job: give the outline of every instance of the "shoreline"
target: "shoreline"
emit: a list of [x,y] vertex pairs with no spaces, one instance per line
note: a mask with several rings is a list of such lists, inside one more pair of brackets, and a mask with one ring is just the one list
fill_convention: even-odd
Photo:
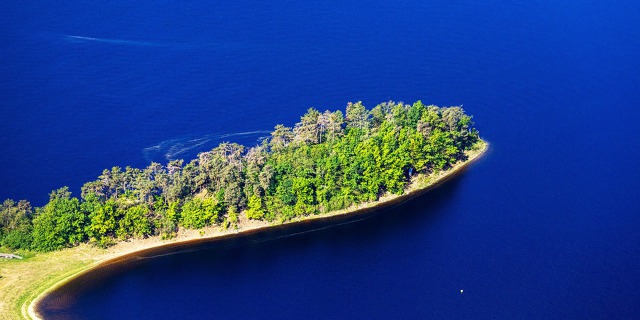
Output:
[[[367,214],[369,212],[398,205],[423,194],[433,189],[464,171],[473,163],[486,154],[489,149],[489,143],[482,140],[480,148],[467,153],[468,158],[463,162],[459,162],[447,170],[433,175],[417,177],[409,186],[403,195],[386,195],[374,202],[363,203],[352,207],[321,214],[296,218],[282,223],[250,220],[241,214],[237,229],[221,230],[219,226],[205,228],[197,230],[181,230],[175,238],[163,240],[158,236],[142,239],[137,239],[121,242],[107,249],[101,249],[99,253],[90,252],[86,258],[93,261],[79,267],[68,270],[57,277],[62,279],[58,280],[42,289],[35,292],[35,297],[31,299],[27,298],[21,306],[21,316],[30,319],[43,319],[39,311],[40,303],[50,294],[72,280],[92,270],[147,253],[179,247],[184,247],[199,243],[221,240],[243,235],[245,236],[275,227],[291,227],[313,222],[325,220],[336,217],[347,217]],[[73,250],[78,247],[63,250]]]

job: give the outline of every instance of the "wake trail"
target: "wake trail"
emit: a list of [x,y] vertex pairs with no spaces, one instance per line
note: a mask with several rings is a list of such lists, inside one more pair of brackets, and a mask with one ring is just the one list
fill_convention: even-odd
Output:
[[166,47],[167,45],[162,43],[145,41],[128,40],[124,39],[106,38],[89,37],[85,36],[73,35],[65,35],[64,37],[67,41],[75,43],[92,43],[98,43],[118,45],[137,46],[142,47]]
[[270,50],[266,45],[244,42],[209,41],[191,42],[156,42],[152,41],[136,40],[117,38],[106,38],[69,34],[58,34],[53,37],[60,38],[67,43],[78,44],[96,44],[122,46],[137,47],[162,48],[172,50],[200,51],[201,50],[217,52],[261,51]]
[[243,132],[216,134],[209,134],[202,136],[197,136],[189,135],[168,139],[161,142],[156,145],[145,148],[142,151],[147,161],[151,161],[161,155],[165,160],[170,161],[175,160],[180,156],[192,151],[207,151],[215,146],[215,144],[222,142],[227,138],[238,137],[246,137],[257,136],[256,141],[262,141],[271,132],[266,130],[256,130]]

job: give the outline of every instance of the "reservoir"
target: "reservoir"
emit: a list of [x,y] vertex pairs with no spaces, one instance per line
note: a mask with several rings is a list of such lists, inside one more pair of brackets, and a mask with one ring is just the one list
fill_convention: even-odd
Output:
[[357,219],[340,219],[141,254],[78,278],[48,298],[40,310],[47,319],[253,319],[640,319],[640,150],[640,58],[640,5],[635,1],[460,1],[214,1],[113,1],[106,3],[67,1],[59,4],[7,1],[0,5],[0,120],[0,198],[29,199],[36,207],[46,204],[48,192],[65,185],[78,197],[81,185],[114,165],[144,167],[150,163],[192,158],[226,140],[253,146],[280,122],[291,127],[308,108],[343,110],[348,101],[361,101],[369,108],[388,100],[463,107],[473,117],[482,138],[490,143],[490,150],[464,172],[423,196]]

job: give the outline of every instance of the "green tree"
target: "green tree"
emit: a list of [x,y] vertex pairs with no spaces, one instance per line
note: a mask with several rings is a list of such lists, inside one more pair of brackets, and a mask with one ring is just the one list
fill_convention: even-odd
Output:
[[78,198],[71,198],[67,186],[50,193],[50,201],[45,205],[43,209],[38,211],[33,221],[33,249],[41,251],[53,251],[67,246],[76,245],[86,239],[85,228],[87,221],[87,217],[80,209],[80,204]]
[[122,217],[118,216],[117,204],[114,199],[109,199],[103,204],[99,202],[97,196],[89,195],[85,201],[81,205],[82,211],[89,216],[89,222],[86,229],[86,233],[91,240],[104,247],[112,242],[116,235],[116,231],[118,226],[118,220]]
[[136,205],[128,208],[124,211],[124,215],[119,222],[119,227],[116,232],[121,239],[125,239],[131,237],[143,238],[151,235],[151,223],[148,217],[149,209],[144,205]]
[[154,209],[157,216],[155,223],[157,230],[163,238],[170,238],[174,237],[178,229],[180,219],[179,210],[179,202],[175,201],[171,202],[168,206],[165,206],[163,200],[156,202]]
[[221,207],[215,199],[209,198],[202,199],[194,198],[193,199],[187,200],[182,207],[181,218],[181,224],[187,228],[199,229],[212,224],[218,219],[219,212],[221,211]]
[[7,198],[0,206],[0,245],[3,245],[11,249],[27,249],[31,246],[32,238],[32,224],[31,219],[33,210],[29,202],[25,200],[17,202]]
[[250,149],[234,143],[224,143],[185,164],[183,160],[170,161],[166,166],[154,162],[144,169],[114,167],[104,171],[97,179],[82,186],[82,200],[72,197],[66,187],[52,192],[48,204],[34,211],[27,202],[7,200],[0,207],[0,243],[11,248],[31,247],[42,252],[74,245],[87,240],[102,246],[107,245],[117,238],[145,237],[154,234],[171,237],[181,228],[198,228],[222,222],[224,227],[236,227],[243,209],[247,218],[284,221],[298,216],[341,209],[363,202],[377,200],[386,193],[402,194],[415,174],[443,170],[465,157],[465,151],[475,146],[479,139],[471,117],[460,107],[424,106],[420,100],[411,105],[390,101],[378,105],[370,111],[360,102],[347,104],[346,111],[322,112],[310,107],[293,129],[277,124],[269,139]]
[[311,144],[315,144],[320,142],[324,128],[323,124],[319,124],[318,122],[320,114],[317,110],[313,108],[309,108],[307,112],[301,118],[300,122],[297,123],[294,128],[293,131],[294,136],[293,141],[298,143]]
[[264,218],[264,211],[262,207],[262,203],[260,197],[256,196],[257,195],[252,195],[249,199],[248,203],[248,207],[246,211],[245,212],[247,218],[252,219],[259,220],[263,218]]
[[236,229],[238,228],[238,222],[239,220],[238,213],[235,208],[231,207],[228,211],[227,214],[227,221],[226,228],[232,227]]
[[294,136],[293,131],[292,133],[291,128],[283,126],[281,123],[275,126],[274,130],[271,134],[271,138],[269,144],[269,145],[272,150],[277,152],[282,150],[288,146],[293,140]]
[[364,130],[368,129],[370,124],[369,119],[370,115],[366,108],[363,106],[361,101],[354,103],[348,103],[346,110],[346,122],[348,128],[356,128]]
[[32,226],[29,224],[26,225],[23,225],[6,233],[6,234],[2,240],[2,244],[8,248],[13,250],[20,249],[30,249],[33,240],[32,231]]

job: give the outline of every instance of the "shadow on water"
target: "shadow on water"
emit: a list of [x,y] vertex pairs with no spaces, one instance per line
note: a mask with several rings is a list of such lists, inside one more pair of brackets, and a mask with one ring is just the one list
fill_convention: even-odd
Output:
[[322,241],[333,246],[357,243],[377,243],[387,238],[403,233],[417,231],[412,229],[433,225],[440,218],[443,210],[454,196],[464,175],[463,170],[444,184],[412,199],[384,208],[373,210],[363,215],[339,216],[287,226],[275,226],[269,229],[247,234],[232,235],[222,238],[156,248],[135,253],[99,266],[69,281],[41,300],[37,307],[39,313],[47,319],[75,319],[79,317],[73,311],[78,307],[79,299],[86,299],[85,295],[108,287],[114,279],[125,277],[130,273],[147,272],[157,264],[164,263],[176,268],[185,263],[198,263],[211,265],[212,258],[217,262],[210,267],[225,272],[234,272],[235,267],[249,256],[249,260],[259,259],[261,264],[270,265],[270,261],[290,252],[306,252]]

